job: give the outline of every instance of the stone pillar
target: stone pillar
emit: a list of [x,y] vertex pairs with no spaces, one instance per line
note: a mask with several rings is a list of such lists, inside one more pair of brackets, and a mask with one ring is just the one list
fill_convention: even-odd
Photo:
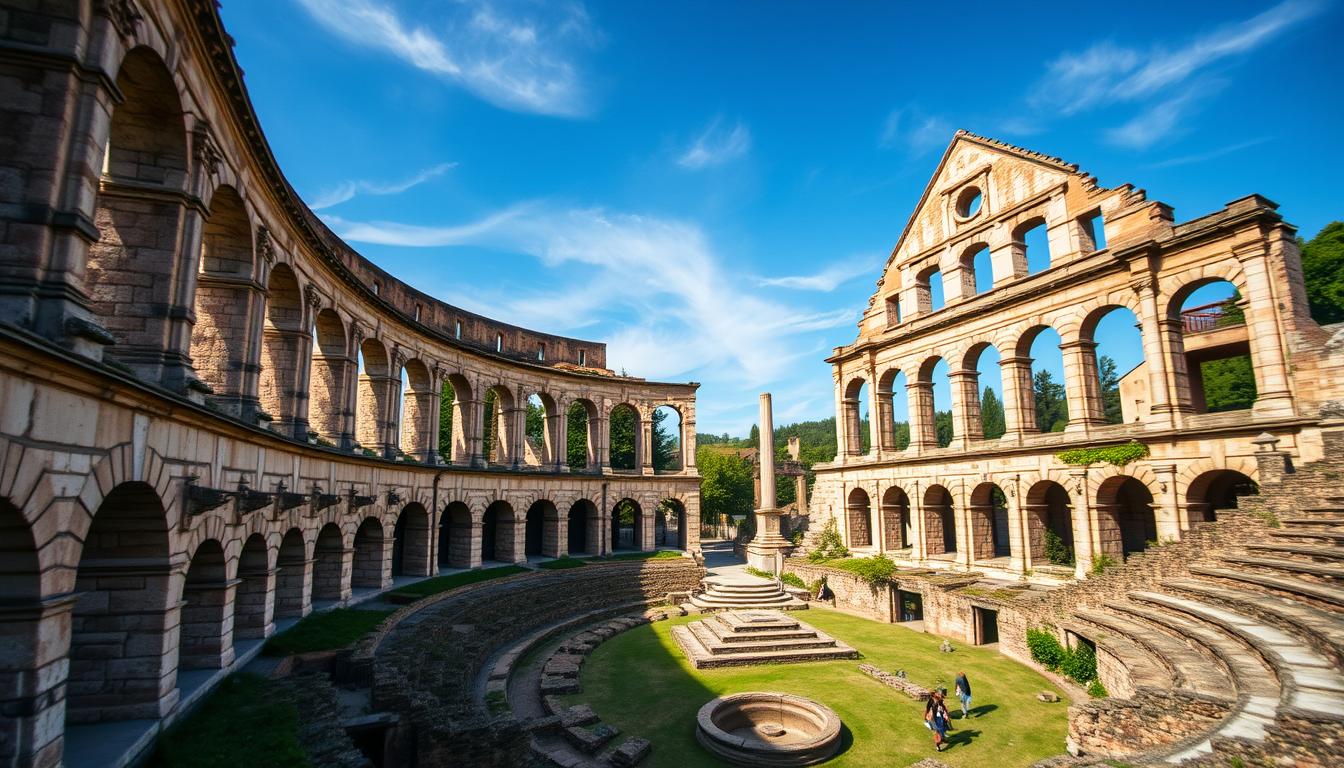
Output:
[[[693,411],[688,410],[683,413],[682,436],[683,470],[690,473],[697,473],[697,456],[696,423]],[[695,527],[698,535],[698,523]]]
[[1170,405],[1168,410],[1171,426],[1178,427],[1184,424],[1186,415],[1194,412],[1193,404],[1194,400],[1183,343],[1183,325],[1180,317],[1163,316],[1158,320],[1163,357],[1166,364],[1167,381],[1166,386],[1170,399]]
[[568,447],[569,442],[567,408],[563,408],[557,405],[557,413],[552,416],[552,429],[547,433],[554,436],[551,451],[551,470],[555,472],[568,472]]
[[909,381],[907,385],[907,395],[910,406],[910,427],[911,437],[909,449],[915,455],[937,447],[936,431],[934,421],[933,382]]
[[653,458],[653,423],[652,418],[645,420],[639,414],[636,421],[638,431],[637,438],[637,444],[639,448],[638,465],[642,475],[654,475]]
[[475,397],[465,402],[464,406],[471,417],[467,420],[470,424],[469,451],[470,458],[469,465],[476,467],[484,467],[487,461],[484,443],[484,399]]
[[787,553],[791,545],[782,535],[782,515],[776,505],[776,492],[774,462],[772,406],[770,393],[762,393],[759,399],[759,442],[758,447],[760,463],[761,507],[756,510],[756,533],[746,547],[748,565],[776,573],[780,555]]
[[234,640],[264,639],[274,632],[274,620],[277,568],[250,572],[239,571],[239,583],[235,598],[236,603],[234,631]]
[[590,444],[596,444],[597,448],[596,456],[597,464],[596,470],[601,473],[607,473],[611,471],[609,441],[609,418],[600,414],[593,419],[595,423],[590,435]]
[[969,500],[970,495],[965,482],[956,484],[955,489],[949,488],[953,505],[953,518],[957,541],[956,564],[964,570],[969,570],[975,554],[974,537]]
[[882,395],[879,389],[875,369],[870,360],[869,366],[866,372],[869,382],[868,391],[869,399],[870,433],[870,445],[868,455],[880,457],[892,448],[893,441],[888,438],[892,437],[883,433],[891,430],[891,418],[883,419]]
[[515,468],[519,467],[523,464],[524,444],[526,437],[525,424],[526,400],[515,397],[515,403],[522,403],[504,412],[504,422],[502,434],[507,438],[507,450],[508,454],[505,458],[508,464]]
[[1002,357],[1000,363],[1004,394],[1005,433],[1003,438],[1020,442],[1025,435],[1035,433],[1039,431],[1035,421],[1034,393],[1031,380],[1031,368],[1032,358],[1028,357]]
[[914,486],[914,492],[909,495],[909,512],[911,524],[911,559],[917,562],[924,560],[927,556],[927,550],[925,538],[924,501],[918,480],[916,480]]
[[1169,365],[1169,353],[1163,342],[1164,334],[1154,281],[1151,276],[1145,275],[1131,280],[1131,287],[1139,297],[1141,335],[1148,382],[1150,403],[1147,413],[1142,414],[1142,420],[1151,425],[1173,427],[1177,425],[1176,416],[1180,408],[1169,386],[1171,382],[1171,373]]
[[179,663],[182,669],[220,669],[228,667],[234,661],[233,627],[235,588],[240,581],[234,579],[221,582],[187,583],[185,590],[185,602],[182,609],[181,640]]
[[834,400],[836,419],[837,453],[835,461],[841,465],[845,464],[850,452],[850,443],[848,414],[842,387],[842,374],[838,365],[833,368],[834,390]]
[[1029,567],[1030,555],[1030,543],[1027,533],[1026,514],[1024,510],[1026,500],[1020,485],[1020,478],[1014,477],[1006,490],[1007,501],[1010,560],[1010,570],[1021,574]]
[[1064,361],[1065,390],[1069,417],[1066,432],[1085,432],[1105,424],[1096,354],[1096,341],[1078,339],[1060,345]]
[[1071,518],[1074,540],[1075,566],[1075,577],[1081,579],[1086,578],[1091,569],[1094,556],[1099,553],[1100,530],[1096,504],[1092,501],[1087,468],[1070,470],[1065,486],[1071,498],[1073,508]]
[[964,448],[969,442],[983,439],[983,430],[978,383],[978,371],[974,369],[964,369],[950,372],[949,376],[952,401],[952,409],[954,436],[951,445]]
[[437,422],[433,417],[437,410],[438,395],[432,390],[417,391],[411,390],[405,398],[405,407],[401,429],[401,449],[421,462],[434,463],[436,459]]
[[314,575],[314,559],[301,560],[279,561],[275,577],[276,593],[274,604],[274,617],[278,619],[285,618],[300,618],[309,614],[312,609],[312,594]]
[[1279,314],[1281,303],[1276,301],[1274,288],[1269,277],[1268,249],[1263,240],[1258,239],[1242,246],[1234,247],[1233,252],[1241,263],[1246,283],[1246,294],[1243,299],[1247,330],[1249,337],[1257,395],[1252,411],[1257,416],[1287,416],[1293,414],[1293,404]]
[[62,755],[67,678],[69,661],[67,650],[71,633],[71,611],[76,598],[64,595],[42,599],[11,599],[0,605],[0,644],[5,650],[0,656],[0,764],[19,766],[59,766]]
[[542,554],[548,557],[564,557],[568,554],[568,515],[555,508],[551,508],[544,511]]
[[1189,518],[1183,513],[1176,492],[1176,480],[1177,468],[1175,464],[1156,464],[1151,466],[1159,485],[1159,494],[1152,502],[1157,534],[1159,542],[1172,542],[1182,538],[1182,532],[1188,528]]

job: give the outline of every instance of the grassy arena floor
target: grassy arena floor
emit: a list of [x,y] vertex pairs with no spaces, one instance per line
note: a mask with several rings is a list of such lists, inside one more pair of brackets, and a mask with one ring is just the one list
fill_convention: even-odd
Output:
[[[965,671],[975,693],[971,719],[955,719],[950,747],[937,757],[951,766],[1015,768],[1064,751],[1068,703],[1062,692],[1033,671],[993,651],[958,644],[954,654],[939,653],[941,638],[824,609],[809,609],[798,617],[859,649],[864,659],[707,670],[692,669],[670,636],[670,627],[703,617],[686,617],[638,627],[607,641],[594,652],[583,669],[583,693],[565,697],[568,703],[589,703],[603,719],[627,734],[649,738],[654,750],[644,765],[659,768],[723,765],[709,757],[695,742],[694,725],[697,709],[716,695],[756,690],[775,690],[807,696],[836,710],[850,733],[846,750],[825,766],[900,767],[936,753],[922,719],[924,706],[858,672],[861,661],[889,671],[904,669],[917,684],[949,688],[957,671]],[[1053,690],[1062,697],[1059,703],[1041,703],[1034,698],[1040,690]]]

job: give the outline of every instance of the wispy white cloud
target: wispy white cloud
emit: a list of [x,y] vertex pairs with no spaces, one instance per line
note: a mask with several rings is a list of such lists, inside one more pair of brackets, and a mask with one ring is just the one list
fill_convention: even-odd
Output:
[[572,57],[575,49],[591,46],[598,37],[584,8],[578,2],[547,7],[548,17],[534,16],[539,7],[528,4],[519,9],[488,0],[472,0],[446,4],[432,13],[430,21],[407,22],[389,0],[297,0],[320,25],[349,43],[386,52],[419,69],[452,80],[492,104],[512,110],[562,116],[581,115],[587,108],[585,93]]
[[802,312],[751,290],[746,277],[727,271],[705,233],[693,222],[609,211],[601,208],[561,208],[540,201],[518,204],[472,222],[441,227],[381,222],[355,222],[327,216],[332,229],[348,240],[385,245],[428,247],[472,246],[532,256],[561,281],[582,265],[583,285],[557,286],[552,297],[539,296],[545,304],[570,311],[574,305],[590,303],[592,295],[605,295],[610,331],[607,335],[609,364],[653,378],[675,378],[706,370],[735,386],[763,386],[783,376],[813,350],[799,348],[798,335],[855,323],[857,310]]
[[382,196],[399,194],[439,176],[456,167],[456,162],[438,164],[422,170],[407,178],[396,182],[381,182],[366,180],[346,180],[317,194],[308,205],[313,210],[319,210],[331,207],[348,201],[360,194],[365,194]]
[[841,285],[866,273],[875,271],[881,260],[865,256],[861,256],[829,264],[814,274],[773,277],[763,277],[758,279],[759,284],[774,287],[825,292],[831,292]]
[[1171,158],[1150,164],[1146,167],[1155,169],[1195,164],[1232,154],[1270,141],[1272,137],[1264,136],[1199,153]]
[[919,156],[944,146],[950,141],[954,130],[950,123],[941,117],[928,115],[915,106],[907,106],[890,111],[885,119],[879,137],[879,146],[886,148],[903,148],[913,156]]
[[1141,111],[1106,134],[1109,142],[1142,150],[1175,133],[1200,100],[1219,85],[1209,74],[1215,66],[1256,50],[1321,12],[1324,6],[1316,0],[1286,0],[1250,18],[1224,25],[1175,48],[1157,46],[1144,50],[1107,41],[1097,43],[1082,51],[1063,54],[1048,65],[1046,74],[1032,90],[1028,102],[1040,113],[1052,113],[1067,116],[1114,105],[1140,105]]
[[730,127],[725,125],[722,117],[716,117],[696,138],[678,158],[677,163],[683,168],[695,170],[721,165],[744,155],[750,150],[752,139],[749,128],[739,120]]

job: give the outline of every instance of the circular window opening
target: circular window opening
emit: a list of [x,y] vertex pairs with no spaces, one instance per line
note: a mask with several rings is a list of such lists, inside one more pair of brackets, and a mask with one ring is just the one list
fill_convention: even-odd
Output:
[[977,187],[969,187],[962,191],[958,198],[956,206],[956,211],[959,217],[964,218],[968,218],[977,214],[980,210],[982,203],[982,193]]

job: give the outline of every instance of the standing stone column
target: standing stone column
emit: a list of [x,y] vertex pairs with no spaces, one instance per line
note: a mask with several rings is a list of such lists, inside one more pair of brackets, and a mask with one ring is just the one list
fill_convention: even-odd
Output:
[[568,472],[568,408],[557,404],[556,409],[557,413],[552,417],[552,429],[547,432],[553,436],[552,444],[551,469],[556,472]]
[[773,443],[773,428],[771,394],[764,393],[760,395],[759,444],[761,507],[756,510],[756,533],[746,547],[748,565],[778,574],[782,559],[792,546],[782,535],[782,515],[777,506]]
[[639,430],[640,459],[639,466],[641,474],[648,475],[654,474],[653,456],[654,448],[654,439],[653,432],[654,422],[652,418],[652,412],[650,412],[650,419],[644,420],[641,415],[637,416],[637,426]]
[[1140,414],[1143,421],[1150,424],[1164,426],[1177,426],[1175,416],[1178,408],[1170,388],[1169,356],[1163,342],[1164,336],[1154,278],[1150,275],[1143,275],[1132,279],[1130,285],[1140,299],[1140,323],[1143,351],[1149,389],[1149,406],[1147,412]]
[[486,457],[484,443],[484,402],[483,398],[473,396],[469,401],[464,402],[465,412],[470,414],[468,443],[469,447],[469,465],[482,468],[486,463]]
[[1064,359],[1065,390],[1068,410],[1067,432],[1085,432],[1105,424],[1101,399],[1100,384],[1095,351],[1097,344],[1092,340],[1078,339],[1060,345]]
[[1000,364],[1004,393],[1005,433],[1004,438],[1020,441],[1024,435],[1039,432],[1035,422],[1035,407],[1031,376],[1031,357],[1001,357]]
[[971,441],[983,439],[983,425],[981,413],[978,383],[978,371],[974,369],[956,370],[949,374],[952,402],[954,429],[953,446],[964,447]]
[[1160,491],[1153,504],[1156,530],[1159,541],[1175,541],[1181,538],[1183,531],[1189,527],[1190,516],[1185,514],[1179,503],[1176,492],[1176,480],[1177,468],[1175,464],[1158,464],[1152,466]]
[[907,395],[910,406],[910,429],[911,437],[909,448],[913,454],[918,454],[937,447],[937,443],[933,409],[933,386],[931,382],[913,380],[907,383]]
[[54,766],[59,764],[63,743],[66,687],[69,661],[66,651],[71,633],[71,619],[75,596],[13,599],[0,606],[0,643],[6,650],[0,657],[0,752],[0,764],[26,766]]
[[1270,280],[1267,259],[1268,248],[1259,240],[1245,246],[1234,248],[1233,252],[1241,262],[1246,284],[1245,307],[1244,311],[1251,349],[1252,366],[1256,382],[1256,399],[1251,410],[1258,416],[1290,415],[1294,412],[1279,318],[1279,308],[1283,303],[1276,303],[1274,288]]
[[1072,522],[1074,538],[1075,566],[1075,577],[1084,580],[1091,569],[1094,556],[1099,553],[1100,525],[1095,506],[1092,502],[1088,479],[1088,471],[1085,467],[1070,471],[1066,489],[1072,500]]

